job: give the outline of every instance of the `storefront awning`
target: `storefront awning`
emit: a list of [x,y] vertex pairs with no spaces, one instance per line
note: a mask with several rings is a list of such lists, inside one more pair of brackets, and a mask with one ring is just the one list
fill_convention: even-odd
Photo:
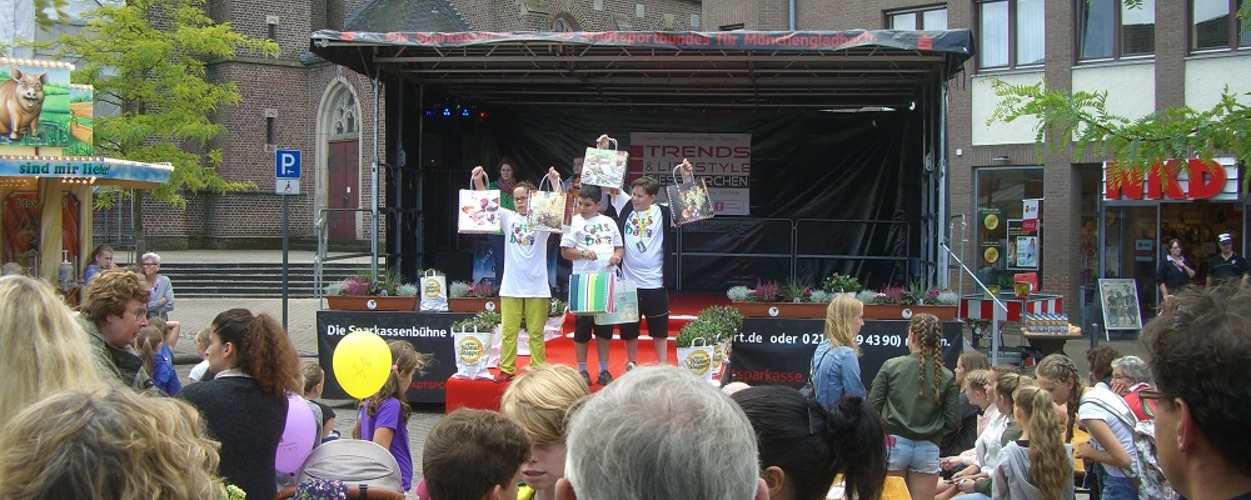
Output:
[[23,188],[34,189],[38,178],[59,178],[64,183],[97,186],[115,186],[123,188],[153,188],[168,182],[174,167],[167,163],[146,163],[97,157],[34,156],[0,155],[0,187]]
[[346,32],[323,30],[311,35],[311,50],[323,58],[372,77],[391,77],[444,88],[476,104],[659,107],[703,107],[851,109],[910,106],[917,100],[923,86],[950,79],[975,52],[972,35],[968,30],[932,31],[871,30],[792,32],[389,32]]

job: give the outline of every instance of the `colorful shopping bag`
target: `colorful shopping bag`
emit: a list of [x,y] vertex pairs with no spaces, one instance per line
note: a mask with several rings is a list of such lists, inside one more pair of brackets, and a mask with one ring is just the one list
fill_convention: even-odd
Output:
[[500,205],[501,195],[499,190],[474,190],[471,179],[470,189],[463,189],[459,191],[458,223],[458,232],[462,234],[499,234],[501,230],[501,222]]
[[625,280],[623,276],[618,276],[615,285],[613,301],[614,308],[612,312],[594,315],[594,322],[598,325],[608,325],[638,322],[640,317],[636,282]]
[[612,149],[600,149],[596,147],[588,147],[585,152],[581,182],[587,185],[593,185],[614,188],[622,188],[625,174],[628,164],[629,152],[617,150],[617,140],[608,137]]
[[466,327],[458,331],[454,330],[453,335],[457,372],[450,378],[463,379],[491,379],[492,377],[488,370],[489,352],[492,341],[492,331],[479,331],[475,325],[471,328]]
[[545,182],[551,187],[550,179],[545,175],[539,185],[539,189],[530,193],[529,204],[529,219],[533,230],[558,233],[562,232],[562,226],[569,225],[564,221],[567,207],[565,193],[558,190],[546,191],[541,190]]
[[616,279],[614,274],[609,272],[572,274],[570,278],[568,305],[571,313],[581,315],[606,313],[614,311],[614,291]]
[[688,184],[680,182],[677,173],[680,166],[674,168],[674,185],[666,186],[666,192],[670,202],[671,214],[671,219],[674,226],[679,227],[698,221],[712,218],[714,213],[708,189],[703,179],[696,179]]

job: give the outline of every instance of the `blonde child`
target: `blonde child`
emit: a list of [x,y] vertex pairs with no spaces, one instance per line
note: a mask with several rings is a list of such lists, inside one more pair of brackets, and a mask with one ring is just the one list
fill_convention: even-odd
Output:
[[333,408],[316,400],[320,398],[324,389],[324,371],[316,361],[304,360],[301,367],[304,383],[303,398],[320,409],[322,434],[317,438],[323,442],[330,439],[334,430],[336,416]]
[[1056,417],[1055,406],[1049,393],[1036,386],[1025,385],[1017,389],[1013,395],[1015,403],[1014,416],[1023,428],[1020,439],[1008,443],[1001,452],[1001,457],[993,472],[994,499],[1009,499],[1042,500],[1062,498],[1070,500],[1076,498],[1073,477],[1074,462],[1071,452],[1064,443],[1061,426]]
[[372,441],[388,449],[398,463],[404,491],[409,491],[412,487],[413,464],[407,429],[407,423],[412,410],[405,400],[405,394],[412,383],[414,375],[425,367],[429,360],[429,355],[419,353],[407,341],[388,341],[393,363],[390,375],[379,391],[363,401],[359,411],[358,420],[353,430],[353,438]]
[[164,342],[165,334],[162,329],[163,321],[159,324],[155,323],[143,327],[136,338],[135,347],[143,361],[144,368],[151,376],[155,386],[165,395],[174,395],[181,390],[181,384],[172,364],[172,353]]
[[191,369],[188,376],[193,383],[210,380],[214,378],[215,374],[210,370],[206,352],[209,346],[210,340],[210,327],[205,327],[196,333],[194,340],[196,351],[203,360]]
[[518,500],[554,500],[556,481],[564,476],[567,427],[570,409],[581,400],[590,394],[589,389],[577,371],[567,365],[544,365],[530,370],[516,379],[505,392],[501,399],[501,412],[520,426],[532,443],[530,459],[522,466],[522,479],[527,484],[519,490]]

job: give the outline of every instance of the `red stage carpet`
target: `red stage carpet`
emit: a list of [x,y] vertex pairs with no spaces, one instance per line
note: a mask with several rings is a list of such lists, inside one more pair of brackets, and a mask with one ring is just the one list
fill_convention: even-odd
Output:
[[[508,384],[494,382],[490,380],[471,380],[449,379],[446,385],[445,411],[449,412],[461,407],[498,410],[500,398]],[[729,304],[729,300],[722,294],[706,293],[670,293],[670,340],[668,344],[668,364],[676,365],[675,345],[673,341],[681,327],[691,320],[701,310],[709,306]],[[564,364],[573,367],[577,366],[574,343],[572,339],[573,318],[570,314],[565,321],[565,336],[551,340],[546,345],[548,363]],[[625,373],[626,355],[624,342],[616,334],[611,342],[608,371],[616,378]],[[656,364],[658,360],[644,321],[642,336],[639,340],[637,360],[640,365]],[[588,371],[593,379],[597,377],[599,361],[596,351],[596,341],[592,340],[588,345]],[[518,373],[523,373],[529,364],[529,356],[518,356],[517,361]],[[595,383],[591,389],[596,392],[602,387]]]

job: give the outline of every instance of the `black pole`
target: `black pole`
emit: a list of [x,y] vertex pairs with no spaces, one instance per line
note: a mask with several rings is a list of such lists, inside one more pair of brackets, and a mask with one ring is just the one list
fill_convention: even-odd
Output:
[[283,194],[282,227],[282,324],[285,331],[288,327],[288,247],[289,231],[288,227],[289,215],[289,196]]

